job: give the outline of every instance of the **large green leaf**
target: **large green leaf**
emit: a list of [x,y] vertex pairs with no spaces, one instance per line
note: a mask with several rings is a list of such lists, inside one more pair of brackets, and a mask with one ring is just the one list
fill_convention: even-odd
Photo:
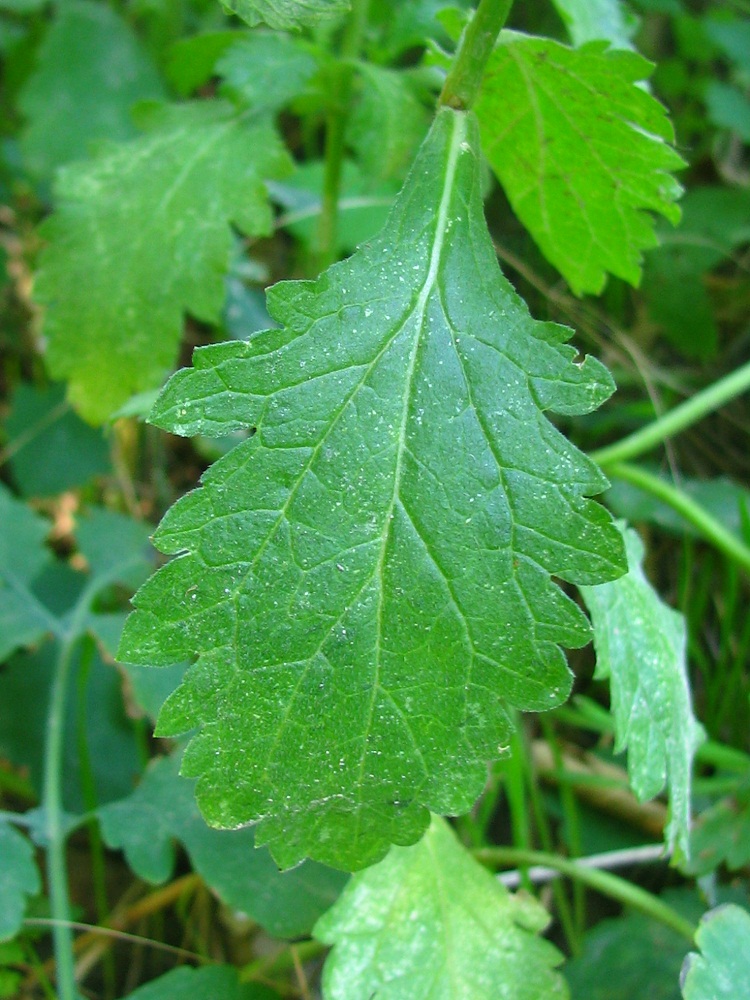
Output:
[[662,106],[637,83],[649,75],[651,65],[634,52],[607,49],[607,43],[593,42],[574,50],[551,40],[526,37],[506,31],[490,59],[475,109],[481,124],[485,153],[507,194],[514,211],[529,230],[545,256],[560,271],[577,294],[602,292],[608,271],[636,285],[640,279],[642,250],[657,244],[651,212],[658,212],[675,224],[681,215],[674,202],[682,190],[670,173],[684,164],[668,143],[673,140],[673,130]]
[[72,160],[85,158],[92,140],[124,140],[136,135],[130,114],[131,106],[140,100],[161,98],[164,92],[155,68],[130,28],[111,7],[98,3],[73,0],[60,6],[40,49],[36,67],[20,94],[19,107],[29,121],[21,133],[21,146],[27,166],[33,173],[47,177],[59,166]]
[[512,896],[493,875],[476,862],[455,837],[444,820],[435,818],[419,844],[405,848],[394,847],[382,862],[354,876],[336,904],[318,922],[313,933],[321,941],[334,946],[324,968],[323,987],[326,1000],[369,1000],[374,997],[392,1000],[550,1000],[569,996],[563,980],[554,970],[563,958],[552,945],[537,936],[549,921],[548,913],[530,896]]
[[244,21],[252,27],[262,22],[275,29],[293,29],[315,24],[324,19],[346,11],[351,7],[350,0],[222,0],[228,11],[236,14]]
[[162,552],[180,554],[140,590],[123,636],[121,659],[165,664],[198,653],[200,658],[162,710],[158,732],[175,734],[201,725],[185,756],[184,773],[201,777],[196,790],[205,817],[217,827],[260,821],[258,836],[284,867],[307,855],[352,870],[382,858],[391,843],[412,844],[427,826],[430,810],[452,814],[467,810],[485,787],[486,761],[501,752],[509,734],[508,708],[549,709],[567,696],[571,678],[559,643],[578,647],[590,638],[587,619],[549,576],[590,584],[618,576],[624,569],[621,538],[604,509],[586,498],[606,485],[601,472],[554,428],[542,412],[587,413],[612,392],[611,377],[593,358],[577,363],[565,328],[534,321],[499,270],[482,212],[478,131],[473,114],[441,110],[382,234],[313,282],[280,283],[268,293],[269,312],[284,328],[194,352],[194,367],[172,377],[151,419],[174,432],[220,434],[248,426],[258,431],[208,470],[203,487],[177,501],[154,536]]
[[0,898],[2,902],[0,909],[0,942],[8,940],[16,934],[21,926],[25,910],[27,897],[39,893],[41,889],[41,882],[34,858],[34,849],[29,840],[9,824],[0,820]]
[[289,160],[270,124],[235,113],[223,103],[206,102],[153,110],[148,120],[150,132],[138,140],[110,148],[92,161],[68,166],[58,174],[56,213],[42,227],[49,244],[42,256],[35,294],[38,302],[47,307],[43,332],[48,339],[47,365],[55,378],[68,379],[70,399],[91,422],[102,421],[134,393],[158,386],[174,362],[186,311],[205,321],[218,322],[225,293],[224,276],[229,267],[233,224],[247,234],[267,233],[272,222],[263,178],[284,174]]
[[316,920],[337,898],[347,878],[342,873],[308,861],[290,872],[280,873],[266,850],[254,850],[253,830],[220,831],[208,827],[197,809],[192,782],[179,777],[180,753],[171,756],[152,762],[138,788],[128,798],[104,806],[99,812],[103,835],[108,846],[125,850],[130,867],[142,878],[154,883],[165,882],[172,874],[175,862],[174,841],[180,841],[187,850],[193,867],[228,906],[247,915],[262,925],[270,934],[281,937],[308,935]]
[[703,731],[693,715],[686,661],[686,631],[684,617],[663,603],[643,573],[642,564],[644,548],[637,533],[631,529],[623,529],[630,571],[618,580],[593,587],[582,587],[581,591],[592,618],[598,677],[609,678],[616,735],[616,751],[628,748],[628,770],[633,789],[640,800],[653,798],[668,784],[670,791],[670,820],[666,833],[669,846],[678,845],[686,855],[689,851],[692,761],[695,750],[703,738]]
[[685,1000],[735,1000],[750,996],[750,913],[732,903],[712,910],[703,917],[696,936],[696,944],[700,947],[702,954],[691,953],[687,956],[681,973],[682,989]]

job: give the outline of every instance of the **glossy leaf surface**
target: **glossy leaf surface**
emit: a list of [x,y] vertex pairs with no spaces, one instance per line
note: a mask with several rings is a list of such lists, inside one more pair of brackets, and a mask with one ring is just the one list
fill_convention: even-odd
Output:
[[597,660],[596,677],[609,678],[616,735],[616,752],[628,748],[628,771],[633,790],[642,801],[654,797],[668,784],[670,793],[670,822],[665,836],[671,848],[676,844],[686,855],[689,851],[690,795],[693,754],[703,738],[703,731],[693,715],[686,661],[686,631],[684,617],[664,604],[643,573],[643,545],[634,529],[625,529],[624,534],[630,571],[615,582],[581,589],[592,619]]
[[543,711],[567,697],[571,679],[560,645],[579,646],[590,639],[587,619],[549,576],[590,584],[615,577],[624,569],[621,539],[604,508],[585,498],[606,486],[600,471],[553,427],[543,412],[587,413],[611,393],[612,380],[598,361],[579,361],[563,327],[534,322],[498,268],[482,214],[477,128],[472,114],[441,111],[381,235],[313,282],[281,283],[268,296],[269,313],[283,328],[194,352],[194,367],[172,377],[151,419],[176,433],[220,435],[247,426],[258,430],[205,473],[202,487],[176,502],[154,537],[163,552],[179,555],[142,588],[124,632],[121,659],[164,664],[199,653],[199,660],[161,711],[159,732],[171,735],[201,725],[185,756],[184,772],[200,778],[196,791],[206,819],[220,827],[260,821],[257,837],[284,867],[307,855],[352,870],[383,857],[391,843],[412,844],[428,825],[430,810],[452,814],[467,810],[485,787],[486,761],[501,752],[509,734],[508,706]]
[[682,190],[670,173],[684,164],[669,144],[675,136],[663,107],[637,83],[648,76],[652,65],[634,52],[607,50],[607,43],[593,42],[574,50],[551,40],[527,37],[506,32],[490,59],[476,107],[487,157],[514,209],[549,261],[558,268],[576,294],[602,292],[608,272],[636,285],[640,279],[642,250],[656,245],[652,212],[658,212],[675,224],[681,216],[675,202]]
[[323,987],[326,1000],[369,1000],[373,997],[395,1000],[561,1000],[569,996],[563,979],[554,970],[563,958],[552,945],[536,936],[548,924],[548,914],[532,897],[512,896],[490,872],[477,863],[457,840],[444,820],[435,818],[420,842],[409,848],[394,848],[382,862],[354,876],[338,902],[318,922],[313,933],[319,940],[334,946],[324,968]]
[[47,364],[54,377],[69,380],[69,397],[88,420],[101,423],[134,393],[157,387],[173,364],[181,336],[185,311],[209,323],[218,321],[225,294],[224,277],[229,267],[234,225],[247,235],[268,232],[271,218],[263,179],[284,173],[289,160],[269,123],[238,115],[222,103],[206,102],[172,108],[152,108],[148,119],[149,133],[132,142],[111,148],[92,161],[68,166],[58,175],[56,212],[42,227],[49,244],[43,253],[35,293],[37,301],[46,307],[44,331],[49,341]]

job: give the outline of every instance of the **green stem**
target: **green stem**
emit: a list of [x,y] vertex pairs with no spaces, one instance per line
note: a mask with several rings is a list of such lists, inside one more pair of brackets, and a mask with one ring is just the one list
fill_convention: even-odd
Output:
[[73,939],[70,923],[71,919],[66,866],[66,841],[62,797],[62,763],[63,759],[65,706],[77,635],[72,633],[61,645],[54,676],[48,709],[44,769],[44,789],[43,800],[47,822],[47,845],[46,860],[51,912],[54,919],[53,936],[56,966],[56,981],[60,1000],[77,1000],[78,992],[76,987],[73,954]]
[[673,486],[657,476],[637,466],[624,463],[607,463],[606,470],[608,475],[624,480],[649,493],[670,506],[695,528],[707,540],[750,574],[750,548],[725,527],[715,518],[683,491]]
[[369,0],[355,0],[342,43],[339,61],[333,71],[330,87],[336,96],[328,111],[326,121],[325,162],[321,210],[318,233],[320,270],[324,270],[335,260],[341,178],[345,147],[345,131],[351,103],[354,69],[353,62],[358,56],[367,23]]
[[750,389],[750,362],[748,362],[645,427],[620,441],[591,453],[590,457],[600,465],[609,467],[613,464],[630,460],[646,452],[699,421],[709,414],[722,407],[726,402]]
[[459,110],[469,110],[478,94],[485,68],[499,34],[509,15],[513,0],[480,0],[478,7],[462,35],[454,61],[446,79],[438,102],[439,106],[446,106]]
[[624,905],[629,906],[666,925],[692,942],[697,927],[656,896],[618,876],[603,870],[581,866],[575,862],[550,853],[524,850],[507,847],[491,847],[473,852],[478,861],[492,868],[507,866],[519,867],[537,865],[553,869],[568,877],[578,881]]

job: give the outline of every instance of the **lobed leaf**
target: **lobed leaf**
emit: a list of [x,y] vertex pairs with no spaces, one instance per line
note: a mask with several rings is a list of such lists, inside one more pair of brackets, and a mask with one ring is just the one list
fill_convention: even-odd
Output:
[[695,750],[704,739],[703,729],[693,716],[686,662],[686,630],[684,617],[663,603],[643,573],[642,564],[644,548],[635,530],[622,528],[630,571],[618,580],[593,587],[581,587],[581,593],[591,615],[597,659],[596,677],[609,679],[616,737],[615,751],[628,748],[628,768],[631,784],[639,800],[653,799],[668,783],[670,794],[670,818],[665,837],[669,846],[677,844],[685,855],[689,854],[692,761]]
[[674,132],[662,106],[638,83],[648,76],[652,66],[635,52],[608,50],[606,43],[592,42],[574,50],[554,41],[505,32],[490,59],[476,106],[488,161],[503,186],[513,208],[549,261],[560,271],[576,294],[602,292],[608,271],[636,286],[640,280],[642,251],[657,244],[651,212],[658,212],[675,224],[680,218],[679,208],[674,204],[682,189],[669,172],[685,165],[670,145]]
[[701,813],[691,831],[691,851],[689,862],[682,867],[691,874],[702,876],[716,870],[723,863],[730,870],[735,871],[746,866],[750,861],[750,778],[745,778],[739,785],[735,794],[719,801]]
[[41,881],[34,857],[34,849],[28,839],[8,823],[0,821],[0,898],[2,902],[0,909],[0,942],[4,942],[15,936],[21,928],[25,911],[27,897],[38,894],[41,890]]
[[254,839],[252,830],[219,831],[208,827],[198,811],[191,781],[179,778],[180,752],[152,761],[137,789],[128,797],[100,808],[98,812],[104,839],[109,847],[124,849],[129,865],[138,876],[152,883],[164,883],[173,873],[175,862],[174,842],[181,842],[189,854],[192,867],[218,895],[226,905],[258,922],[268,933],[278,937],[297,937],[308,934],[316,920],[336,899],[346,880],[342,873],[309,861],[289,872],[280,873],[266,850],[253,850]]
[[750,996],[750,913],[734,904],[727,904],[710,911],[703,917],[696,935],[696,942],[703,954],[691,953],[686,957],[680,977],[684,1000],[735,1000],[740,997]]
[[474,860],[441,819],[435,818],[420,842],[412,847],[394,847],[382,862],[354,876],[338,901],[317,923],[313,935],[333,948],[324,965],[323,988],[326,1000],[369,1000],[373,997],[401,1000],[550,1000],[569,996],[563,978],[554,970],[563,958],[551,944],[537,936],[549,921],[548,913],[531,896],[511,895],[494,876]]
[[227,11],[235,14],[252,27],[263,22],[270,27],[283,30],[296,29],[306,26],[313,26],[322,20],[349,10],[351,5],[350,0],[222,0]]
[[48,340],[47,365],[54,378],[69,379],[69,397],[89,421],[102,422],[134,393],[157,387],[174,362],[186,311],[207,322],[217,322],[225,295],[224,276],[229,267],[233,224],[246,234],[268,233],[272,221],[263,179],[285,173],[289,159],[270,123],[235,113],[219,101],[151,110],[149,133],[133,142],[110,148],[92,161],[68,166],[58,174],[56,213],[41,228],[50,245],[43,251],[35,292],[36,301],[46,307],[44,333]]
[[622,540],[603,507],[585,498],[607,485],[600,471],[553,427],[543,412],[584,413],[594,408],[613,391],[607,370],[592,358],[576,363],[567,329],[533,320],[498,268],[482,213],[478,132],[472,113],[440,111],[382,235],[313,282],[281,282],[268,295],[269,314],[284,327],[194,352],[194,368],[177,373],[163,392],[151,419],[176,433],[220,435],[244,427],[258,430],[205,473],[202,487],[177,501],[156,532],[155,545],[175,555],[140,591],[122,637],[122,660],[165,664],[199,653],[183,684],[162,709],[158,731],[165,736],[201,726],[184,757],[183,772],[196,777],[200,806],[211,825],[233,827],[252,821],[282,867],[306,856],[352,870],[382,858],[391,843],[414,843],[434,812],[466,812],[486,784],[486,761],[502,753],[509,734],[508,706],[543,711],[565,699],[571,677],[559,645],[580,646],[590,638],[586,617],[549,577],[594,584],[623,571]]

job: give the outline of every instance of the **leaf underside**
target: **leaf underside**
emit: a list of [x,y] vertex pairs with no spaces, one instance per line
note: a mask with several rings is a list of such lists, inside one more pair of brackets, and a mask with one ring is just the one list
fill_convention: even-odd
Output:
[[593,42],[574,50],[552,40],[527,37],[506,32],[488,62],[476,110],[481,126],[487,158],[503,187],[516,214],[526,226],[546,258],[560,271],[576,294],[602,292],[608,272],[637,286],[641,275],[642,251],[657,244],[651,212],[658,212],[676,225],[681,215],[675,201],[682,189],[670,172],[685,165],[669,144],[675,137],[664,108],[637,83],[649,75],[652,65],[635,52],[608,50],[606,42]]
[[666,833],[667,844],[672,848],[677,844],[683,854],[689,854],[692,761],[696,749],[705,737],[693,714],[687,670],[687,637],[684,617],[662,602],[645,576],[642,567],[644,546],[633,529],[623,529],[630,571],[618,580],[598,586],[582,588],[582,595],[591,614],[597,658],[597,677],[610,679],[617,751],[628,748],[628,770],[632,786],[640,800],[655,798],[668,783],[670,792],[670,820]]
[[571,678],[558,643],[578,647],[589,640],[589,625],[581,611],[549,577],[592,584],[617,577],[625,568],[620,535],[603,508],[587,498],[606,486],[601,472],[551,425],[542,412],[587,413],[612,393],[611,377],[595,359],[577,363],[565,328],[534,321],[499,270],[482,212],[478,132],[473,114],[441,110],[381,235],[313,282],[283,282],[268,291],[268,311],[283,328],[195,351],[193,368],[175,374],[154,409],[153,422],[182,435],[257,429],[203,476],[203,486],[174,504],[154,537],[164,553],[177,554],[138,593],[119,654],[125,661],[165,664],[197,654],[200,658],[162,710],[158,730],[165,735],[202,727],[185,754],[183,773],[200,777],[196,792],[205,818],[217,827],[259,822],[257,837],[285,867],[307,856],[353,871],[382,857],[390,845],[417,841],[434,813],[465,812],[484,789],[487,761],[501,753],[509,733],[508,708],[549,709],[567,697]]
[[381,863],[355,875],[333,907],[318,922],[313,932],[318,939],[334,947],[324,966],[323,991],[327,1000],[369,1000],[374,997],[401,1000],[563,1000],[569,996],[563,978],[554,970],[563,957],[549,942],[537,936],[549,922],[548,914],[534,898],[525,894],[511,895],[491,873],[479,865],[458,841],[445,822],[435,818],[422,840],[410,848],[394,848]]
[[47,365],[52,377],[69,380],[69,398],[90,422],[103,422],[134,393],[157,387],[173,364],[182,334],[185,311],[206,322],[218,322],[225,295],[224,275],[228,271],[233,238],[231,223],[248,235],[269,232],[271,220],[264,179],[284,174],[289,162],[271,123],[235,113],[221,101],[152,110],[149,132],[139,139],[104,150],[95,160],[69,165],[58,174],[56,211],[41,229],[49,242],[43,253],[35,287],[35,300],[46,307],[44,333],[48,340]]

